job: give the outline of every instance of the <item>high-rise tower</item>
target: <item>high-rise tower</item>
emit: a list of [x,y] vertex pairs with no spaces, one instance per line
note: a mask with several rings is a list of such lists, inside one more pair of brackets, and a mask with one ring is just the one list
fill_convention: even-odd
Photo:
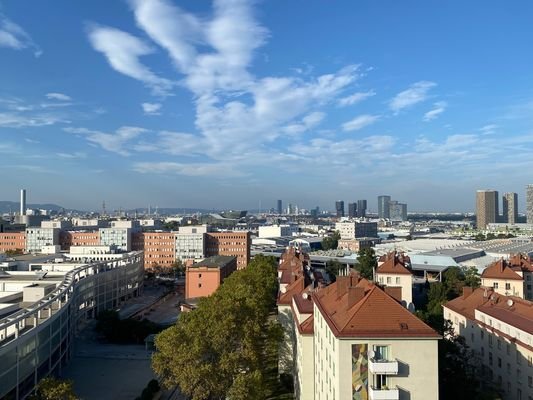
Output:
[[364,218],[366,215],[367,204],[367,200],[358,200],[357,203],[357,217]]
[[512,224],[516,224],[518,219],[518,197],[517,193],[508,192],[510,193],[504,193],[502,199],[502,209],[503,213],[502,218],[502,222]]
[[499,212],[498,203],[498,191],[492,190],[478,190],[476,194],[476,220],[478,229],[485,229],[489,223],[493,223],[497,222]]
[[282,200],[277,200],[277,212],[280,216],[283,212],[282,205]]
[[340,200],[338,201],[336,201],[335,206],[336,212],[336,216],[339,217],[344,217],[345,213],[344,212],[344,201]]
[[381,218],[386,219],[390,219],[390,206],[391,196],[385,195],[380,195],[382,196],[378,196],[378,217]]
[[21,189],[20,192],[20,214],[21,216],[26,214],[26,191],[25,189]]
[[527,223],[529,224],[533,224],[533,184],[530,184],[526,186],[526,211]]

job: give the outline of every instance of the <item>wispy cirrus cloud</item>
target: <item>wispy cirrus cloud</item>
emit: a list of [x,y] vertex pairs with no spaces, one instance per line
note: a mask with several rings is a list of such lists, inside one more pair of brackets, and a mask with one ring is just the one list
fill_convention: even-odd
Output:
[[4,15],[0,13],[0,47],[5,47],[17,50],[29,49],[33,51],[35,57],[39,57],[42,53],[42,51],[36,43],[32,39],[28,33],[21,27],[9,19]]
[[434,103],[434,108],[424,114],[423,120],[427,122],[435,119],[446,110],[447,107],[447,103],[443,101],[439,101],[439,102]]
[[104,54],[111,67],[117,71],[125,75],[143,82],[157,94],[166,94],[174,84],[169,80],[158,76],[152,70],[141,63],[139,59],[140,57],[151,54],[155,51],[151,46],[144,41],[126,32],[114,28],[96,25],[90,25],[88,29],[88,34],[90,42],[94,49]]
[[369,91],[365,92],[357,92],[349,96],[344,97],[339,99],[338,101],[338,105],[342,107],[353,105],[359,103],[368,98],[376,95],[376,93],[373,89]]
[[45,97],[51,100],[55,100],[67,102],[72,100],[72,98],[66,94],[54,92],[52,92],[46,94]]
[[[138,27],[157,45],[166,51],[176,70],[182,75],[181,86],[190,91],[196,111],[195,126],[199,135],[193,135],[193,143],[201,143],[204,156],[216,161],[231,158],[241,158],[243,154],[251,154],[254,148],[298,135],[310,133],[325,117],[324,107],[334,101],[360,77],[358,65],[350,65],[332,73],[315,76],[298,76],[255,77],[249,70],[255,51],[268,40],[269,32],[254,18],[253,2],[242,0],[215,0],[212,17],[206,18],[188,12],[166,0],[141,1],[129,0]],[[96,25],[88,33],[94,48],[104,54],[114,69],[153,87],[154,76],[151,70],[139,62],[140,57],[155,51],[152,46],[132,35],[109,27],[103,28]],[[136,149],[160,148],[159,142],[168,142],[170,137],[159,135],[156,143],[144,141],[136,144]]]
[[129,156],[131,153],[126,147],[131,144],[131,141],[147,131],[146,129],[138,127],[124,126],[118,129],[113,133],[109,133],[81,128],[68,127],[63,129],[66,132],[79,135],[85,137],[87,141],[96,145],[107,151],[116,153],[125,156]]
[[226,163],[190,163],[166,162],[139,162],[134,164],[133,170],[137,172],[144,173],[171,174],[176,174],[190,176],[205,176],[228,177],[242,177],[247,175],[244,171],[235,169],[233,165]]
[[390,100],[389,105],[390,109],[396,114],[402,110],[424,101],[428,98],[428,94],[429,90],[437,85],[435,82],[427,81],[420,81],[413,84],[407,89],[397,94],[394,98]]
[[161,115],[160,111],[162,107],[162,104],[158,103],[150,103],[146,102],[141,104],[143,111],[145,115]]
[[349,121],[342,124],[342,129],[346,132],[355,131],[359,130],[376,122],[380,117],[379,115],[373,115],[365,114],[356,117]]

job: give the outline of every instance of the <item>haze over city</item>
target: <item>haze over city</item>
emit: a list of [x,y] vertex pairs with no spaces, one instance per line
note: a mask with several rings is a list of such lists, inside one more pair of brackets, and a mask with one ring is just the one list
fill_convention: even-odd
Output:
[[375,197],[386,193],[408,204],[412,211],[474,211],[476,189],[487,188],[519,193],[519,211],[524,209],[524,193],[533,165],[530,153],[533,137],[530,132],[533,104],[531,58],[532,27],[529,17],[533,6],[526,1],[511,5],[499,2],[420,2],[413,8],[394,1],[317,3],[258,1],[178,2],[162,1],[93,1],[80,4],[64,0],[45,2],[20,0],[0,2],[0,165],[3,171],[2,200],[16,200],[21,185],[31,190],[32,202],[53,202],[68,208],[96,210],[105,199],[110,209],[147,206],[250,209],[274,207],[277,198],[308,208],[332,209],[335,199],[369,199],[369,208],[375,210]]

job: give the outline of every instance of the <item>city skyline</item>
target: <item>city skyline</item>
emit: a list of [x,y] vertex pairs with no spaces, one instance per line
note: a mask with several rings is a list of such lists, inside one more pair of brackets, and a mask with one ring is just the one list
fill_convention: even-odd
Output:
[[[0,3],[0,165],[4,173],[2,200],[17,200],[22,181],[35,202],[54,202],[67,208],[97,210],[104,199],[110,208],[131,208],[149,204],[153,206],[222,209],[276,208],[276,198],[308,208],[332,209],[335,199],[369,199],[369,211],[377,211],[376,197],[385,191],[415,211],[475,211],[474,191],[487,186],[518,193],[519,212],[525,212],[525,189],[533,163],[529,155],[533,140],[530,130],[533,91],[523,84],[533,77],[529,44],[533,29],[527,18],[533,5],[520,1],[520,12],[510,12],[507,4],[473,2],[423,3],[410,7],[390,1],[385,4],[339,2],[335,8],[323,4],[229,1],[179,3],[171,0],[109,2],[95,1],[80,7],[64,0],[49,4],[21,1]],[[310,195],[309,187],[321,188]]]

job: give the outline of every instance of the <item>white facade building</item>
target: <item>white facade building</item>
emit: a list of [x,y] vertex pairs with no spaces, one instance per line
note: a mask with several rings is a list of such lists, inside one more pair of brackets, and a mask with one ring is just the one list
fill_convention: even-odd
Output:
[[299,231],[298,226],[290,225],[273,225],[269,226],[260,226],[258,229],[258,238],[273,238],[287,236],[291,236]]
[[41,252],[43,247],[48,246],[54,246],[59,244],[59,229],[57,228],[29,227],[31,228],[26,228],[26,252]]

